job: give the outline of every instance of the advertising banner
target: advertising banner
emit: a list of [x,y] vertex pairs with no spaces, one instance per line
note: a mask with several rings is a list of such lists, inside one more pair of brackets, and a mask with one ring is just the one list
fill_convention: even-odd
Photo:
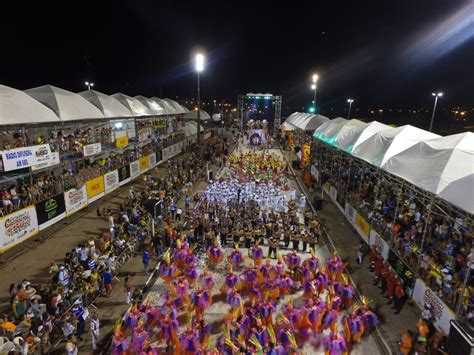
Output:
[[86,182],[86,186],[88,202],[89,204],[104,196],[105,194],[104,179],[103,175],[93,179]]
[[122,137],[116,138],[116,148],[124,147],[128,145],[128,136],[126,136]]
[[1,242],[0,247],[1,253],[34,235],[38,233],[38,223],[35,208],[34,206],[29,206],[6,216],[0,218],[0,238]]
[[348,220],[354,225],[355,225],[356,217],[356,212],[354,208],[348,203],[346,203],[345,209],[345,213]]
[[335,202],[337,195],[337,191],[335,187],[333,186],[332,185],[329,189],[329,195],[333,202],[334,200]]
[[288,131],[287,135],[288,143],[288,147],[291,149],[295,148],[294,147],[294,132],[292,131]]
[[40,202],[35,204],[37,219],[39,226],[39,230],[43,230],[53,224],[66,217],[66,211],[64,195],[63,193],[54,196],[48,200]]
[[132,179],[136,177],[140,174],[140,162],[141,161],[137,160],[131,163],[130,164],[130,176]]
[[42,163],[31,167],[32,171],[34,172],[47,167],[51,167],[59,164],[60,162],[60,157],[58,152],[52,152],[51,155],[51,160],[47,162]]
[[139,159],[140,167],[140,172],[143,172],[141,173],[148,171],[149,167],[149,160],[148,156],[144,156]]
[[38,145],[18,148],[10,150],[2,151],[1,154],[3,162],[4,171],[8,171],[30,167],[46,163],[50,163],[52,159],[52,153],[49,144],[44,144],[42,145]]
[[149,168],[153,168],[157,163],[156,154],[150,154],[148,157],[149,164]]
[[88,204],[87,193],[86,186],[84,185],[79,189],[72,189],[64,193],[65,201],[66,212],[68,216],[69,216],[87,206]]
[[392,250],[389,250],[388,262],[402,280],[405,288],[407,292],[410,291],[413,286],[414,281],[414,275],[412,271],[406,263]]
[[96,143],[92,144],[86,145],[83,147],[83,153],[84,157],[91,156],[99,153],[102,151],[101,148],[101,143]]
[[114,170],[104,175],[104,177],[105,193],[109,193],[113,191],[119,187],[119,177],[118,170]]
[[450,328],[450,321],[455,319],[455,315],[447,305],[437,296],[435,292],[430,289],[421,279],[417,279],[415,285],[413,296],[414,300],[423,311],[425,304],[430,304],[435,326],[446,334],[449,334]]
[[118,169],[119,185],[120,186],[121,186],[129,182],[130,180],[130,165],[128,164],[124,166],[123,166]]
[[369,236],[370,232],[370,226],[368,222],[358,213],[356,215],[356,219],[355,224],[358,230],[359,234],[363,234],[360,236],[362,236],[368,241]]
[[390,248],[386,241],[380,237],[380,236],[375,230],[371,230],[370,233],[369,243],[371,246],[375,244],[379,252],[384,258],[386,260],[388,259]]
[[308,144],[302,144],[301,149],[302,153],[300,163],[300,167],[303,168],[307,166],[309,164],[310,160],[310,154],[311,146]]
[[317,168],[313,165],[311,165],[311,174],[313,175],[317,182],[319,182],[320,177],[319,176],[319,172]]

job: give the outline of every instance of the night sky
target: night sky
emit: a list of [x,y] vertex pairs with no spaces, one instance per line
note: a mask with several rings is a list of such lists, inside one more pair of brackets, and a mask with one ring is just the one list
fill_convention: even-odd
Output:
[[444,105],[474,105],[474,48],[473,1],[440,0],[358,1],[313,1],[308,3],[286,2],[286,7],[275,1],[264,5],[260,2],[199,2],[177,5],[172,2],[138,1],[64,1],[58,4],[49,1],[33,2],[18,2],[2,12],[1,30],[0,83],[21,89],[50,84],[77,92],[85,89],[84,80],[94,81],[96,90],[109,94],[120,92],[133,96],[191,97],[195,84],[195,74],[192,70],[191,55],[194,48],[200,46],[206,50],[208,63],[202,77],[202,95],[206,98],[226,98],[235,101],[237,94],[251,92],[267,92],[284,95],[284,106],[302,107],[313,99],[309,88],[311,73],[319,72],[318,103],[324,108],[335,105],[343,105],[348,97],[355,97],[358,107],[403,107],[414,105],[429,107],[432,103],[431,92],[438,89],[444,92]]

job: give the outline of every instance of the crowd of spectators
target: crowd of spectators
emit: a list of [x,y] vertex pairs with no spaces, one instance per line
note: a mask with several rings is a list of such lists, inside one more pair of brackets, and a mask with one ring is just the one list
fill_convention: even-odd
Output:
[[30,205],[36,203],[46,200],[59,193],[82,186],[85,182],[89,180],[121,167],[143,156],[146,156],[183,140],[185,135],[176,132],[161,139],[153,139],[148,143],[143,145],[137,144],[131,145],[122,152],[118,151],[111,151],[101,156],[91,158],[86,161],[80,160],[72,161],[68,163],[69,169],[65,169],[61,171],[54,170],[45,172],[36,173],[17,180],[0,183],[0,197],[2,201],[0,208],[0,216],[3,216]]
[[[181,162],[169,160],[167,164],[168,174],[161,178],[148,175],[144,182],[144,192],[131,188],[128,196],[118,210],[97,210],[97,218],[106,218],[109,224],[110,232],[101,233],[78,246],[66,254],[63,261],[51,261],[49,268],[51,282],[46,284],[34,284],[26,279],[18,284],[12,284],[9,289],[11,312],[4,314],[0,320],[0,329],[1,335],[20,343],[30,354],[36,350],[47,351],[51,346],[72,336],[80,340],[85,330],[86,309],[99,297],[108,297],[113,286],[113,278],[118,272],[120,267],[132,253],[140,248],[153,251],[158,255],[162,253],[165,239],[160,239],[162,229],[166,235],[167,228],[157,228],[155,237],[151,233],[151,215],[145,207],[145,201],[154,195],[163,200],[163,209],[164,223],[157,222],[157,226],[170,225],[181,211],[176,207],[179,199],[184,197],[185,206],[189,207],[191,190],[194,182],[204,178],[204,156],[210,154],[222,155],[221,146],[197,152],[192,151],[187,159]],[[152,147],[148,147],[144,152],[149,153]],[[14,348],[19,351],[19,344]]]
[[328,182],[336,188],[337,192],[368,221],[371,226],[405,261],[438,295],[444,302],[454,310],[458,309],[460,302],[465,315],[472,315],[474,292],[471,270],[474,266],[472,249],[473,226],[459,214],[442,215],[434,212],[433,200],[409,184],[398,184],[379,170],[358,164],[349,155],[318,142],[313,142],[311,162],[319,172],[321,184]]

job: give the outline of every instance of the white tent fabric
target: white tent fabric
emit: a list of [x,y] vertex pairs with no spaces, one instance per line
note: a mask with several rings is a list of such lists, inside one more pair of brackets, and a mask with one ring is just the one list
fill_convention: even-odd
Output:
[[155,115],[163,115],[165,114],[165,110],[162,106],[162,104],[157,102],[152,99],[149,99],[145,97],[141,96],[136,96],[133,98],[139,101],[145,106]]
[[[197,126],[196,122],[195,122],[187,121],[189,122],[185,122],[183,131],[186,138],[197,134]],[[201,132],[204,130],[202,126],[200,127]]]
[[359,125],[343,131],[341,130],[334,141],[333,145],[350,153],[360,144],[362,143],[378,132],[386,130],[392,128],[389,126],[376,121],[372,121],[374,122],[366,123],[363,125]]
[[52,110],[59,116],[62,121],[105,118],[103,114],[97,107],[93,105],[80,95],[66,90],[49,85],[46,85],[30,89],[24,91],[26,93]]
[[293,125],[297,128],[300,128],[305,120],[311,116],[311,114],[306,113],[302,113],[296,117],[291,123]]
[[138,100],[126,95],[122,93],[117,93],[112,95],[112,96],[125,106],[132,112],[134,116],[152,116],[154,115],[149,108],[142,103]]
[[286,122],[287,122],[294,125],[294,121],[295,122],[301,118],[301,117],[306,115],[305,113],[295,112],[287,118]]
[[363,124],[365,123],[361,121],[356,119],[352,119],[350,120],[346,120],[342,121],[339,123],[335,123],[331,125],[329,125],[322,137],[320,139],[329,143],[332,144],[338,136],[339,134],[343,134],[344,132],[356,127],[365,125]]
[[285,119],[285,122],[290,123],[291,123],[292,119],[293,120],[295,116],[299,114],[299,112],[295,112],[291,114]]
[[329,121],[329,118],[321,115],[310,115],[302,122],[298,128],[299,128],[306,131],[313,131],[326,122]]
[[[192,110],[194,111],[189,111],[188,113],[184,114],[183,118],[186,119],[197,120],[197,110]],[[200,120],[202,121],[206,121],[210,119],[211,118],[209,114],[205,111],[201,109],[200,114]]]
[[474,213],[474,134],[470,132],[463,133],[419,142],[391,157],[383,164],[383,169],[408,181],[417,186],[438,196],[470,213]]
[[0,85],[0,125],[15,125],[35,123],[47,123],[60,122],[59,118],[53,111],[22,91],[2,85]]
[[106,118],[127,117],[132,117],[133,115],[131,111],[117,100],[113,97],[94,90],[87,90],[79,93],[80,95],[100,110]]
[[160,101],[166,109],[170,114],[176,114],[176,108],[168,101],[164,99],[160,99]]
[[284,130],[285,131],[293,131],[295,129],[294,126],[289,123],[285,121],[286,122],[283,122],[280,126],[280,128]]
[[314,131],[313,136],[314,137],[319,139],[325,131],[331,124],[335,124],[346,121],[347,120],[341,117],[337,117],[324,123],[320,126]]
[[153,97],[149,100],[152,100],[161,106],[163,109],[164,114],[170,115],[168,114],[174,114],[175,112],[174,108],[170,107],[169,103],[161,99],[156,97]]
[[166,98],[163,100],[167,102],[175,109],[175,113],[178,114],[183,114],[189,111],[186,110],[186,109],[175,101],[171,99]]
[[378,167],[382,167],[387,160],[419,142],[428,140],[441,137],[440,136],[424,130],[409,125],[390,129],[378,132],[352,150],[352,155],[353,155],[370,163]]

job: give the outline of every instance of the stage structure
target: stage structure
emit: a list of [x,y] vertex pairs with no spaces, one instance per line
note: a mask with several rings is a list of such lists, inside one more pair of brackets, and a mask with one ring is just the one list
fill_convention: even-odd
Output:
[[281,112],[282,96],[275,96],[271,94],[260,94],[248,93],[247,95],[238,95],[238,103],[239,125],[240,130],[242,133],[249,120],[260,121],[267,120],[270,130],[273,126],[273,135],[277,136],[281,121]]

